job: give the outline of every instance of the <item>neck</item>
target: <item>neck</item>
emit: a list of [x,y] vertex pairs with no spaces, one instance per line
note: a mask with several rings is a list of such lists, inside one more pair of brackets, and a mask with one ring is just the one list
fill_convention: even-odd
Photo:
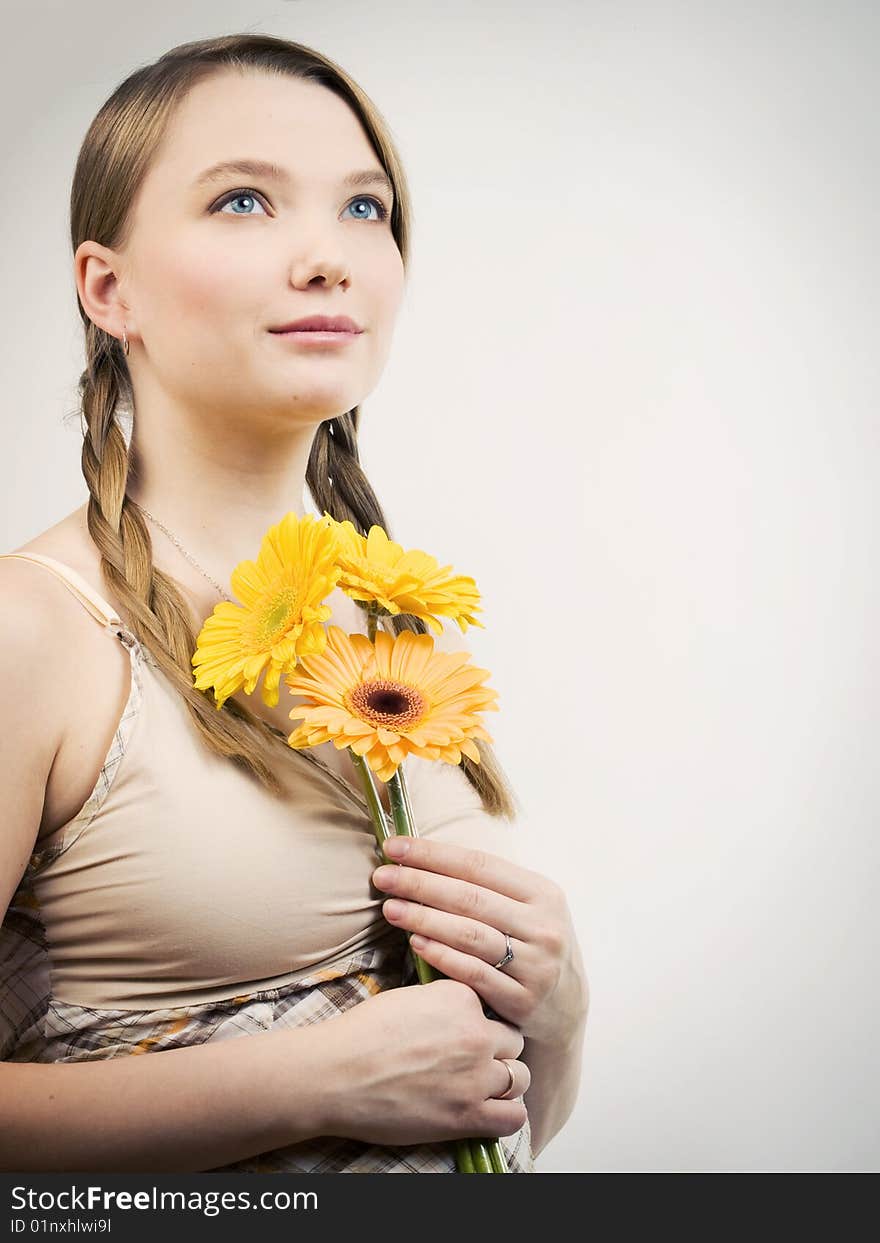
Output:
[[[270,441],[264,436],[214,436],[208,440],[192,438],[176,426],[173,445],[154,431],[148,437],[142,426],[132,438],[132,465],[127,488],[128,495],[170,531],[201,569],[228,591],[231,572],[243,560],[255,560],[266,531],[291,511],[301,516],[307,512],[304,499],[306,469],[316,428],[312,425],[288,429],[286,435]],[[155,545],[164,544],[168,563],[183,562],[182,553],[165,534],[150,523]]]

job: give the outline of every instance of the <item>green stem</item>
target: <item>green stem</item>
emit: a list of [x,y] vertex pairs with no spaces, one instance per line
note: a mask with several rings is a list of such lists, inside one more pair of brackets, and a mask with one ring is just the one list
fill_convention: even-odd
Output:
[[[403,765],[401,764],[386,784],[388,792],[394,830],[397,835],[417,837],[414,824],[408,815],[406,798],[403,785]],[[416,953],[410,946],[417,973],[421,983],[428,983],[444,977],[440,973]]]
[[471,1153],[476,1173],[492,1173],[494,1172],[487,1148],[487,1141],[480,1137],[471,1139],[470,1144]]
[[352,761],[355,767],[360,774],[367,802],[369,807],[378,844],[380,848],[387,838],[394,835],[394,830],[390,824],[377,792],[372,772],[364,757],[350,751]]
[[505,1154],[498,1141],[493,1141],[489,1146],[489,1155],[492,1162],[494,1173],[510,1173],[509,1169],[507,1165]]
[[455,1143],[457,1168],[459,1173],[476,1173],[470,1147],[470,1141],[466,1140],[457,1140]]
[[[351,751],[352,760],[361,777],[379,846],[392,834],[418,837],[415,820],[407,786],[403,763],[399,764],[395,772],[386,784],[391,812],[391,825],[377,793],[372,773],[365,758]],[[462,1173],[509,1173],[505,1156],[499,1140],[478,1138],[457,1140],[455,1146],[457,1170]],[[410,945],[410,950],[420,983],[427,983],[446,977],[417,954]],[[377,630],[378,606],[371,604],[367,610],[368,637],[374,644]]]

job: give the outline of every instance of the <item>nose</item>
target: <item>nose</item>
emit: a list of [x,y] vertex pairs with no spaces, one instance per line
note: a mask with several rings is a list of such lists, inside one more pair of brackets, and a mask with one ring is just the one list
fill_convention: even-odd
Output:
[[348,291],[350,282],[347,276],[337,278],[334,276],[329,276],[319,273],[307,279],[302,285],[295,281],[293,283],[296,288],[307,288],[316,283],[321,284],[329,291],[338,286],[343,293]]
[[346,268],[342,264],[326,264],[299,265],[292,275],[292,284],[297,288],[307,288],[316,282],[320,282],[331,288],[339,284],[346,291],[350,283]]
[[344,289],[348,287],[350,280],[348,265],[341,254],[332,254],[327,250],[316,249],[312,254],[299,257],[291,263],[291,281],[296,288],[306,288],[318,280],[330,288],[342,284]]

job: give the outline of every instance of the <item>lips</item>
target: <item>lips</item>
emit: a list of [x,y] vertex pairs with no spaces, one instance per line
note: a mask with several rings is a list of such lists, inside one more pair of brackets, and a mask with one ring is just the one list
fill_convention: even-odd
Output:
[[348,317],[344,316],[329,317],[325,316],[309,316],[282,326],[270,329],[270,331],[277,333],[300,331],[355,333],[359,333],[363,331],[360,325]]

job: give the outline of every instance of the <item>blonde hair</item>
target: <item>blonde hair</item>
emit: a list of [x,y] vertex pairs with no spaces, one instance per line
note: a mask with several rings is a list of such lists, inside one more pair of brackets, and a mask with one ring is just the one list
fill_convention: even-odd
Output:
[[[119,341],[89,320],[77,296],[85,337],[86,365],[78,384],[83,425],[82,469],[89,491],[87,519],[91,538],[101,554],[102,574],[137,639],[151,652],[165,676],[182,697],[207,747],[246,769],[276,795],[281,792],[269,751],[286,744],[267,722],[230,698],[218,712],[211,692],[194,688],[191,660],[197,638],[189,608],[174,580],[154,566],[150,534],[140,507],[126,494],[131,462],[129,446],[117,416],[123,402],[135,413],[130,373]],[[192,87],[213,73],[229,68],[285,74],[322,85],[346,101],[358,118],[395,190],[390,226],[406,270],[412,221],[408,185],[395,145],[375,105],[343,69],[313,49],[274,36],[244,33],[190,42],[175,47],[122,81],[95,116],[81,145],[71,188],[70,223],[73,252],[86,238],[112,249],[125,246],[131,224],[131,206],[175,111]],[[393,538],[381,506],[358,460],[359,407],[333,417],[316,428],[305,479],[317,508],[342,521],[348,518],[363,535],[377,523]],[[482,761],[478,765],[463,755],[461,766],[489,814],[514,818],[516,798],[489,744],[476,739]],[[422,620],[408,615],[383,619],[390,633],[427,631]]]

